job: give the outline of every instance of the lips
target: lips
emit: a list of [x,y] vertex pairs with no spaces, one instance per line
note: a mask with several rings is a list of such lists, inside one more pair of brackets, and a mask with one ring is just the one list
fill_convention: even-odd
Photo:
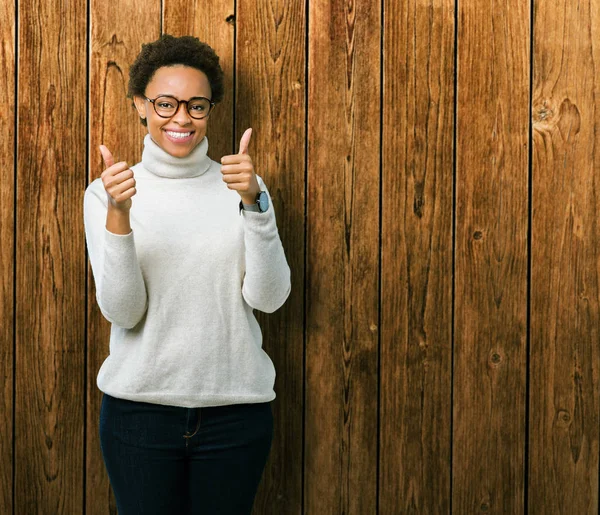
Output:
[[194,136],[194,131],[183,131],[167,130],[163,130],[169,140],[175,143],[184,143],[189,141]]

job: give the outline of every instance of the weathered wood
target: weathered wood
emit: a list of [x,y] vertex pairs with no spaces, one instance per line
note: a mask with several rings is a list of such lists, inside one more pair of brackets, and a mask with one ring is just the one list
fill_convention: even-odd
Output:
[[561,513],[598,514],[599,392],[599,282],[600,262],[598,214],[600,210],[600,95],[600,40],[600,12],[597,2],[586,0],[576,3],[564,0],[548,4],[536,2],[534,34],[533,167],[531,306],[531,392],[529,486],[529,514]]
[[454,110],[454,3],[450,0],[434,0],[427,2],[387,0],[384,9],[384,47],[382,219],[381,352],[380,499],[379,513],[450,513],[450,495],[452,300],[452,210]]
[[273,404],[275,427],[275,436],[269,459],[257,497],[254,512],[262,514],[283,513],[291,515],[302,513],[302,483],[303,363],[304,339],[303,335],[304,233],[305,145],[305,6],[301,0],[243,0],[237,2],[236,111],[236,152],[242,132],[249,127],[253,128],[250,152],[257,172],[264,180],[272,196],[280,235],[292,273],[292,292],[285,305],[275,314],[258,316],[264,337],[264,348],[274,362],[277,371],[276,398]]
[[37,2],[30,0],[22,0],[18,2],[19,14],[18,114],[16,284],[15,499],[14,513],[74,514],[81,511],[83,503],[84,378],[85,268],[82,205],[85,175],[86,107],[86,32],[86,5],[84,1]]
[[379,0],[359,0],[354,3],[320,0],[309,3],[309,52],[307,245],[305,447],[305,514],[345,513],[349,515],[373,513],[376,505],[377,463],[378,326],[380,123],[380,48],[381,6]]
[[225,95],[223,101],[214,108],[210,115],[210,121],[208,125],[207,136],[209,143],[208,155],[218,162],[223,155],[227,155],[233,152],[233,128],[234,120],[233,97],[234,93],[233,88],[235,7],[235,0],[190,0],[163,0],[163,7],[164,19],[163,28],[164,32],[175,36],[192,35],[197,37],[211,46],[220,58],[220,63],[225,75]]
[[[226,97],[211,115],[209,134],[211,158],[235,151],[245,127],[254,127],[250,152],[273,197],[280,232],[292,271],[292,294],[280,312],[259,317],[267,350],[277,368],[274,445],[255,504],[255,514],[317,514],[427,513],[483,513],[598,513],[600,261],[599,201],[600,53],[600,11],[595,1],[535,3],[535,34],[529,34],[529,3],[439,0],[332,0],[244,0],[90,1],[90,75],[86,85],[86,2],[1,1],[0,88],[13,93],[18,68],[18,97],[0,109],[0,450],[0,513],[97,514],[117,513],[100,452],[97,429],[101,395],[96,385],[97,371],[108,353],[109,325],[98,311],[90,269],[86,293],[82,199],[85,185],[104,169],[97,145],[104,143],[121,159],[138,162],[145,133],[126,94],[129,67],[142,45],[164,33],[196,35],[217,50],[226,76]],[[456,106],[456,215],[455,266],[452,270],[453,126]],[[527,291],[530,295],[530,403],[526,414]],[[528,205],[529,126],[533,127],[532,204]],[[531,209],[531,283],[527,283],[527,209]],[[533,113],[529,106],[531,36],[534,40]],[[454,8],[458,8],[458,40],[454,41]],[[89,112],[89,145],[86,150],[86,108]],[[87,341],[84,336],[86,295],[88,311]],[[458,48],[458,69],[454,70],[453,51]]]
[[[111,150],[117,160],[125,160],[132,165],[140,161],[144,135],[148,132],[141,124],[130,99],[126,97],[130,66],[141,49],[141,44],[157,39],[160,35],[161,14],[159,1],[123,0],[112,2],[93,0],[90,5],[91,23],[90,98],[89,181],[98,178],[104,167],[98,146],[103,143]],[[110,325],[103,317],[97,305],[93,277],[90,267],[88,273],[88,332],[87,407],[86,514],[116,513],[115,504],[101,454],[98,432],[98,422],[102,395],[96,384],[97,373],[109,350]]]
[[501,3],[484,0],[458,3],[458,70],[456,211],[454,404],[453,409],[453,511],[460,513],[515,514],[524,512],[525,397],[527,318],[527,266],[529,83],[530,14],[528,3],[511,0]]
[[[15,100],[3,103],[0,112],[0,196],[0,360],[0,449],[0,513],[13,513],[13,412],[14,392],[13,385],[14,339],[13,327],[14,313],[14,228],[15,158],[14,154],[15,134]],[[0,17],[2,21],[0,28],[1,41],[0,62],[0,91],[4,91],[8,98],[12,98],[15,90],[15,73],[16,69],[15,54],[15,0],[1,0],[0,5]]]

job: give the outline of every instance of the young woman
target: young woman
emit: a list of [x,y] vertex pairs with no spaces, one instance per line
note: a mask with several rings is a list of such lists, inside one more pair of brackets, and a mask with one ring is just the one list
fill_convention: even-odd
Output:
[[131,167],[125,162],[115,162],[109,148],[100,147],[106,166],[101,177],[92,182],[85,192],[84,211],[86,238],[101,312],[111,322],[110,351],[99,372],[97,382],[103,396],[100,420],[100,436],[103,456],[120,515],[173,514],[249,514],[271,446],[273,427],[271,405],[276,370],[262,347],[262,335],[252,310],[273,312],[282,305],[290,293],[290,272],[278,233],[274,211],[267,188],[254,169],[248,148],[252,130],[244,132],[238,154],[226,156],[218,163],[208,158],[206,131],[213,108],[223,97],[223,74],[214,50],[194,37],[165,37],[143,46],[130,71],[129,92],[141,121],[147,128],[141,162]]

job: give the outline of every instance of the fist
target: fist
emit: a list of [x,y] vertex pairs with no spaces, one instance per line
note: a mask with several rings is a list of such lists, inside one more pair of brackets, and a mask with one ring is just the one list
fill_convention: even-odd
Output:
[[254,169],[252,161],[248,153],[248,148],[252,132],[251,128],[245,131],[241,139],[239,152],[238,154],[223,156],[221,159],[221,172],[223,176],[223,180],[229,189],[236,190],[240,195],[244,204],[254,204],[256,200],[256,195],[260,192],[260,187]]
[[126,162],[120,162],[115,164],[113,156],[106,146],[100,144],[100,150],[105,164],[107,168],[102,172],[101,177],[108,198],[109,204],[118,209],[127,211],[131,208],[132,202],[131,198],[136,192],[134,175],[132,170],[128,166]]

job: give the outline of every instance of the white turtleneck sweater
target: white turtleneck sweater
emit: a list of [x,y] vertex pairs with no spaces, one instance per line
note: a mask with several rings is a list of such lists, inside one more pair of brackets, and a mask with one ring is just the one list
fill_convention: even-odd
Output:
[[[148,135],[145,139],[142,161],[133,167],[137,192],[133,199],[130,213],[132,232],[126,235],[117,235],[106,230],[107,196],[100,178],[93,181],[86,190],[84,198],[84,217],[87,246],[96,287],[98,304],[105,318],[111,322],[110,353],[101,367],[97,379],[99,390],[117,398],[184,407],[195,407],[264,402],[274,399],[275,370],[271,360],[262,348],[262,335],[252,309],[271,313],[283,304],[290,292],[290,272],[278,233],[273,205],[264,213],[239,210],[240,196],[223,182],[219,164],[207,156],[208,143],[206,137],[186,158],[176,158],[166,153]],[[260,188],[269,192],[259,176]]]

